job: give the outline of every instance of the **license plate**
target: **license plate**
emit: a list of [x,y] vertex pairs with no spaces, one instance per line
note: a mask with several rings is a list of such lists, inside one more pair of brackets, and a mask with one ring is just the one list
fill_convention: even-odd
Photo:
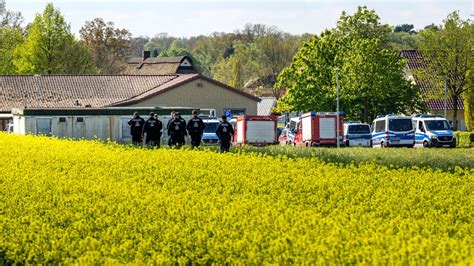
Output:
[[392,141],[398,141],[401,139],[397,137],[395,138],[391,138]]
[[399,140],[393,140],[390,142],[395,143],[399,143]]
[[450,147],[450,145],[443,145],[443,147]]

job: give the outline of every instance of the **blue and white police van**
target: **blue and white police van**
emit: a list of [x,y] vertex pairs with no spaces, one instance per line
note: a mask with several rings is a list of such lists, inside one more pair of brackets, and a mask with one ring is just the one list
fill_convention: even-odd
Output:
[[352,122],[344,123],[344,129],[343,142],[346,146],[350,147],[354,146],[371,147],[372,145],[372,136],[371,132],[370,125],[364,123]]
[[432,115],[422,114],[420,115],[416,115],[412,118],[413,120],[413,125],[416,129],[415,134],[416,147],[439,147],[456,148],[456,136],[451,127],[447,119],[440,115]]
[[372,131],[372,147],[414,147],[415,143],[415,129],[412,122],[412,117],[401,116],[391,115],[386,115],[382,116],[378,116],[373,122],[371,127]]
[[219,140],[219,139],[216,133],[217,128],[220,122],[216,117],[206,116],[199,116],[203,121],[206,126],[203,133],[202,138],[202,143],[205,145],[217,145]]

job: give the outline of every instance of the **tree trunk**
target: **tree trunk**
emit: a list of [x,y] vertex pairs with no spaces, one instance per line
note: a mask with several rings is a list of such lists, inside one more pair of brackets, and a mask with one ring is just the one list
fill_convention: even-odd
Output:
[[454,95],[452,96],[453,104],[453,128],[454,130],[458,130],[457,119],[458,103],[458,95]]

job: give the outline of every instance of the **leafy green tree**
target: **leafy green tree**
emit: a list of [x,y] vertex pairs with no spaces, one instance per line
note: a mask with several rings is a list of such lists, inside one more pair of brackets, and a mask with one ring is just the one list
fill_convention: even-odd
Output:
[[417,45],[418,35],[416,34],[407,33],[402,31],[400,32],[393,32],[389,33],[388,38],[389,45],[391,49],[395,51],[408,50],[415,50],[417,49]]
[[0,43],[0,74],[15,74],[17,71],[16,67],[13,63],[14,55],[14,51],[17,46],[22,43],[24,38],[21,29],[15,28],[2,27],[0,30],[0,40],[2,40]]
[[93,65],[91,56],[87,49],[83,49],[84,44],[77,42],[70,30],[70,26],[64,19],[59,10],[55,9],[51,3],[46,6],[42,14],[37,14],[34,21],[30,26],[28,30],[28,34],[24,42],[15,49],[16,58],[14,63],[20,73],[30,74],[34,73],[47,74],[61,74],[90,73],[95,71]]
[[367,122],[373,119],[376,115],[386,113],[408,113],[417,108],[423,108],[418,95],[418,90],[405,80],[403,69],[405,65],[396,52],[388,51],[388,40],[387,36],[390,31],[390,27],[380,23],[379,18],[375,12],[360,6],[354,15],[348,15],[344,11],[336,29],[326,31],[318,36],[314,36],[301,47],[290,66],[284,69],[280,74],[275,88],[286,88],[286,93],[279,101],[278,105],[281,111],[285,109],[289,111],[335,111],[336,103],[336,69],[340,69],[341,91],[341,110],[346,111],[347,117]]
[[463,96],[464,104],[464,110],[466,126],[468,131],[474,131],[474,61],[472,60],[471,60],[468,71],[467,76],[466,88],[462,96]]
[[415,33],[415,32],[413,24],[401,24],[403,25],[399,25],[395,26],[394,31],[395,33],[400,32],[411,33]]
[[453,128],[457,130],[458,126],[457,118],[458,106],[458,100],[463,94],[472,89],[472,87],[466,86],[470,63],[473,59],[474,35],[474,24],[469,20],[462,20],[459,15],[459,12],[456,11],[449,14],[443,25],[439,27],[430,27],[419,32],[420,38],[419,47],[427,61],[426,71],[414,73],[422,77],[426,78],[434,82],[438,81],[439,95],[442,95],[443,84],[446,80],[447,89],[453,103]]

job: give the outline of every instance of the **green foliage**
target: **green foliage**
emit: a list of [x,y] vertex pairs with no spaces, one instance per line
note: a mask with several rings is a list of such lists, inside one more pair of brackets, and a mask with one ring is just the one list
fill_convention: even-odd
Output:
[[473,261],[472,214],[473,169],[456,167],[452,173],[416,167],[395,169],[371,163],[361,165],[325,163],[317,158],[292,159],[285,156],[267,156],[263,154],[220,154],[205,151],[140,149],[88,141],[57,140],[52,138],[0,134],[0,156],[2,160],[0,204],[0,262],[15,264],[78,264],[82,265],[123,264],[227,264],[238,265],[289,264],[334,265],[373,264],[389,265],[448,264],[468,264]]
[[289,111],[335,111],[336,103],[336,69],[341,69],[341,110],[345,111],[349,119],[355,119],[368,122],[379,114],[390,113],[409,113],[415,110],[425,110],[418,97],[418,89],[405,80],[404,71],[405,63],[399,58],[398,53],[388,50],[388,34],[390,30],[390,26],[381,24],[375,12],[363,7],[359,7],[356,13],[350,16],[343,12],[336,28],[313,37],[302,46],[293,60],[292,64],[281,72],[275,88],[285,87],[287,91],[285,96],[279,101],[279,107],[284,106],[289,107]]
[[13,63],[14,57],[14,52],[15,48],[23,42],[24,38],[22,31],[18,28],[2,27],[0,29],[0,74],[15,74],[17,71],[16,67]]
[[388,38],[389,45],[391,49],[395,51],[408,50],[417,50],[418,35],[402,31],[400,32],[393,32],[389,33]]
[[42,14],[37,14],[34,21],[28,28],[28,34],[24,42],[15,49],[16,56],[14,63],[17,68],[19,73],[26,74],[38,73],[41,74],[66,74],[89,73],[96,71],[90,54],[83,44],[76,41],[70,30],[70,26],[64,19],[59,10],[55,9],[52,4],[48,4]]
[[474,131],[474,59],[473,61],[471,57],[471,60],[469,64],[469,68],[467,72],[467,80],[465,85],[466,87],[462,95],[463,97],[464,109],[464,113],[465,121],[467,128],[468,131]]
[[[457,138],[457,146],[460,147],[465,148],[474,147],[474,133],[470,132],[463,132],[457,131],[456,133],[455,131]],[[473,166],[474,164],[474,163],[472,164]]]
[[469,87],[465,86],[466,84],[470,61],[472,61],[474,56],[472,48],[474,45],[474,24],[470,21],[461,19],[458,12],[453,12],[444,20],[444,24],[440,28],[430,27],[424,30],[420,31],[419,47],[423,54],[427,59],[427,66],[421,71],[414,73],[421,77],[429,80],[435,83],[438,81],[436,88],[439,90],[438,94],[442,94],[443,84],[446,80],[448,92],[452,98],[453,104],[453,128],[457,129],[457,121],[458,99]]

